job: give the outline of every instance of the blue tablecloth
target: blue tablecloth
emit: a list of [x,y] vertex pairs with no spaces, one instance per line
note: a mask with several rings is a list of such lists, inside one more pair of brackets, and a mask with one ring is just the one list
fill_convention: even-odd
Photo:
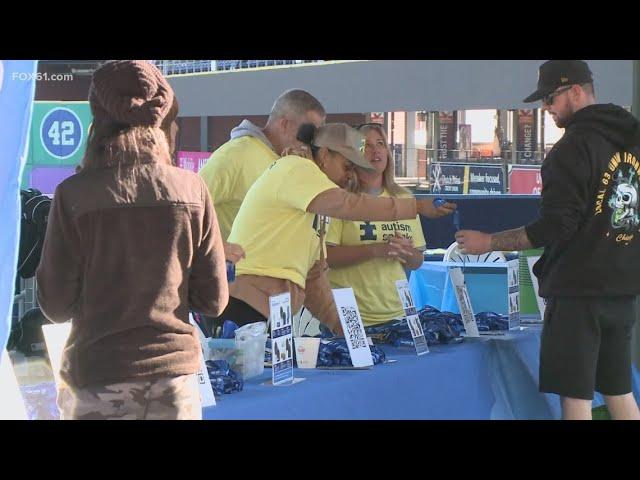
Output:
[[[538,360],[540,341],[540,327],[532,327],[524,331],[514,331],[503,336],[469,339],[462,344],[431,347],[431,352],[419,358],[408,348],[399,349],[383,346],[388,357],[398,362],[377,366],[370,370],[295,370],[295,376],[307,379],[292,386],[275,387],[262,384],[270,380],[271,370],[266,368],[263,376],[246,381],[243,391],[218,397],[217,406],[204,409],[202,418],[235,420],[246,419],[521,419],[560,419],[560,404],[558,395],[538,393]],[[22,388],[30,419],[57,419],[54,383],[48,383]],[[640,403],[640,373],[634,368],[633,389],[636,399]],[[593,406],[603,405],[601,397],[597,394]]]
[[[418,357],[408,348],[399,349],[383,346],[388,358],[398,360],[394,363],[377,366],[369,370],[295,370],[295,376],[307,379],[295,385],[275,387],[263,384],[270,380],[271,370],[266,368],[263,376],[247,380],[243,391],[218,398],[218,405],[204,410],[204,419],[491,419],[560,419],[560,404],[558,395],[538,393],[538,358],[540,343],[540,328],[535,326],[522,331],[510,332],[503,336],[468,339],[462,344],[432,347],[429,354]],[[640,400],[640,374],[635,370],[634,392]],[[601,397],[596,395],[594,406],[602,405]]]

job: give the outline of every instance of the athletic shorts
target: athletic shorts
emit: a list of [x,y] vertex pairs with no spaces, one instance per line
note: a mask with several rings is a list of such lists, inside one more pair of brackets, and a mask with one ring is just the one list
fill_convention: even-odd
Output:
[[632,329],[636,316],[636,297],[555,297],[548,300],[545,312],[541,343],[539,386],[541,392],[555,393],[565,397],[589,400],[593,399],[594,390],[604,395],[622,395],[632,392],[631,379],[632,375],[631,344]]

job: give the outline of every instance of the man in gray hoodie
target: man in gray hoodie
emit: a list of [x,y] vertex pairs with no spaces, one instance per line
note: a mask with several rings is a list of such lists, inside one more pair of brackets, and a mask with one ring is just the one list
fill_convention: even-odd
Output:
[[234,220],[248,190],[262,173],[280,156],[285,149],[299,145],[296,138],[300,124],[311,123],[317,126],[324,124],[326,114],[324,108],[318,100],[306,91],[297,89],[290,89],[281,94],[275,102],[265,127],[261,128],[246,119],[237,127],[231,131],[230,140],[215,151],[199,173],[207,186],[212,198],[219,221],[222,237],[225,243],[225,255],[227,260],[235,263],[245,256],[241,246],[226,243]]

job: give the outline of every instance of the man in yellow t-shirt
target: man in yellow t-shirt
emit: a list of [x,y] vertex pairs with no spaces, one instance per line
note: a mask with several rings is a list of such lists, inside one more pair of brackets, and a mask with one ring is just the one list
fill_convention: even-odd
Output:
[[[400,237],[411,241],[415,249],[423,251],[426,247],[426,243],[419,218],[386,222],[378,221],[352,221],[331,219],[327,237],[327,245],[350,246],[370,245],[372,249],[372,256],[360,263],[329,269],[329,278],[332,288],[352,288],[365,326],[374,325],[404,316],[403,308],[397,293],[395,281],[407,279],[402,263],[388,255],[389,243]],[[398,194],[397,198],[411,198],[412,194]],[[390,196],[386,190],[379,196],[384,197]]]
[[316,98],[304,90],[294,89],[283,92],[275,102],[265,127],[261,128],[246,119],[237,127],[232,130],[230,140],[215,151],[199,173],[205,182],[211,195],[219,222],[227,259],[235,263],[245,256],[242,248],[237,245],[226,243],[241,205],[249,189],[262,173],[279,157],[285,149],[299,145],[296,136],[301,124],[310,123],[319,126],[323,124],[326,116],[324,108]]

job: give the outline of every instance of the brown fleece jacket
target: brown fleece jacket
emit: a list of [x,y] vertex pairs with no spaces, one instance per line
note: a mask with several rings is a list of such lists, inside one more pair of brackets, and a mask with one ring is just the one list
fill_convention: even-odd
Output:
[[172,166],[153,161],[147,163],[94,170],[84,170],[61,183],[56,190],[52,206],[40,265],[37,272],[38,298],[44,314],[55,323],[73,319],[71,333],[63,354],[62,378],[71,386],[79,388],[89,385],[114,383],[135,379],[192,374],[198,371],[200,350],[197,333],[188,320],[189,308],[214,316],[222,312],[228,301],[228,288],[222,242],[216,215],[207,188],[197,175]]

